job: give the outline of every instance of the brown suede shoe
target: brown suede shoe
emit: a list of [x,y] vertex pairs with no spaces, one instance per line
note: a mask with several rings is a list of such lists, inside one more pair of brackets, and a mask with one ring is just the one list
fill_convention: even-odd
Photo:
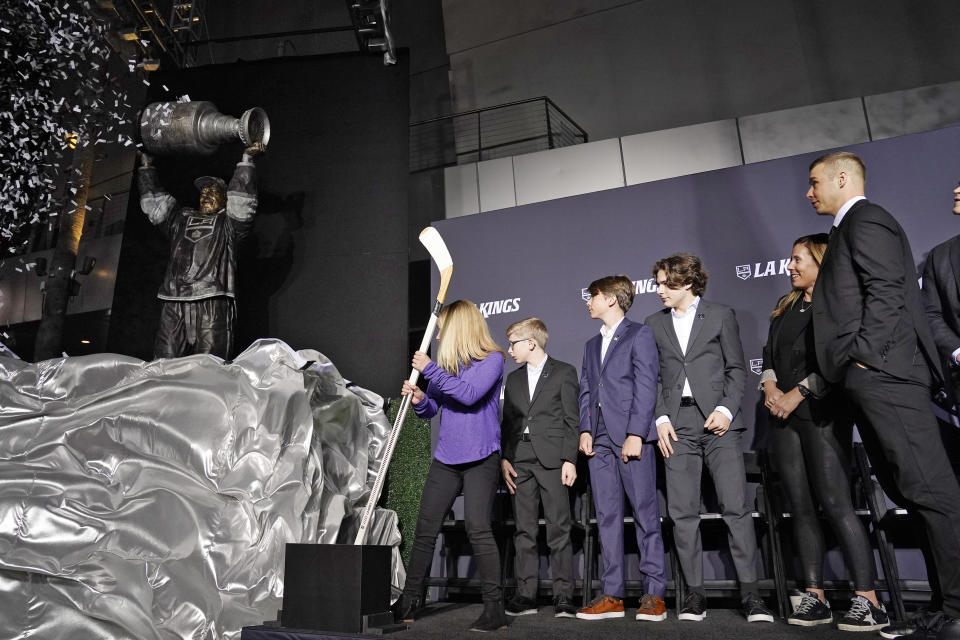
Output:
[[664,621],[667,617],[666,607],[662,598],[649,594],[644,594],[641,598],[639,607],[636,614],[636,620],[657,621]]
[[580,619],[591,620],[595,620],[624,617],[624,611],[623,600],[605,595],[601,595],[596,598],[587,605],[577,611],[576,617]]

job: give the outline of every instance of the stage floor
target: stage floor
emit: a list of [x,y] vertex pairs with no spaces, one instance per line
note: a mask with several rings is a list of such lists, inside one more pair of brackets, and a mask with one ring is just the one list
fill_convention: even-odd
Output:
[[440,602],[428,606],[426,615],[410,625],[407,630],[388,634],[385,639],[449,640],[485,637],[531,640],[621,640],[675,639],[692,640],[778,640],[782,638],[805,638],[854,640],[880,637],[875,632],[855,633],[839,631],[834,626],[824,625],[809,627],[791,626],[781,619],[774,623],[747,623],[738,611],[730,609],[710,609],[704,622],[680,622],[671,609],[668,619],[662,622],[640,622],[633,619],[636,603],[626,610],[626,618],[596,621],[553,617],[552,606],[541,606],[539,614],[510,618],[511,625],[507,629],[484,635],[469,631],[468,627],[482,613],[482,604]]

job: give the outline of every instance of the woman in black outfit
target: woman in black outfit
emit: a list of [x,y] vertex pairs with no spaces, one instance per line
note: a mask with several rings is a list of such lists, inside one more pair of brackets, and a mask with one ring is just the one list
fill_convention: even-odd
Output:
[[789,269],[793,290],[781,299],[773,313],[764,358],[761,387],[765,395],[765,405],[772,414],[774,460],[793,508],[794,540],[801,563],[806,592],[788,621],[792,625],[810,626],[831,623],[834,617],[824,596],[822,577],[824,544],[815,503],[819,502],[839,541],[856,590],[850,609],[837,625],[840,630],[863,631],[882,628],[890,621],[874,590],[876,571],[872,550],[864,526],[855,513],[851,498],[847,447],[852,440],[852,421],[845,416],[839,390],[832,390],[820,375],[816,361],[811,318],[812,294],[828,239],[827,233],[800,237],[794,244]]

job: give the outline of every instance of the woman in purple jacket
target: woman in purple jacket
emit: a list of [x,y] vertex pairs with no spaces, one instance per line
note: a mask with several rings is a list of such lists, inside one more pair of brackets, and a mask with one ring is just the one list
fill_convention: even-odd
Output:
[[506,626],[506,618],[501,601],[499,552],[491,528],[491,511],[499,475],[500,426],[498,413],[505,355],[492,338],[485,321],[475,305],[467,300],[457,300],[442,310],[438,319],[438,345],[435,362],[419,350],[414,354],[412,364],[428,383],[425,391],[404,381],[402,395],[412,395],[411,402],[418,417],[430,419],[442,408],[437,444],[422,495],[418,520],[403,593],[394,608],[397,620],[412,621],[422,604],[424,581],[431,565],[435,543],[443,519],[462,487],[465,527],[482,583],[483,614],[470,628],[477,631],[490,631]]

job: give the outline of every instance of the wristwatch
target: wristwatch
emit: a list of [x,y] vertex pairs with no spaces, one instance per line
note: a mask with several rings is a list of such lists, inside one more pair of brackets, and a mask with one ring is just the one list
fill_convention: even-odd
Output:
[[807,387],[799,383],[797,386],[799,392],[801,396],[805,399],[810,396],[811,392]]

